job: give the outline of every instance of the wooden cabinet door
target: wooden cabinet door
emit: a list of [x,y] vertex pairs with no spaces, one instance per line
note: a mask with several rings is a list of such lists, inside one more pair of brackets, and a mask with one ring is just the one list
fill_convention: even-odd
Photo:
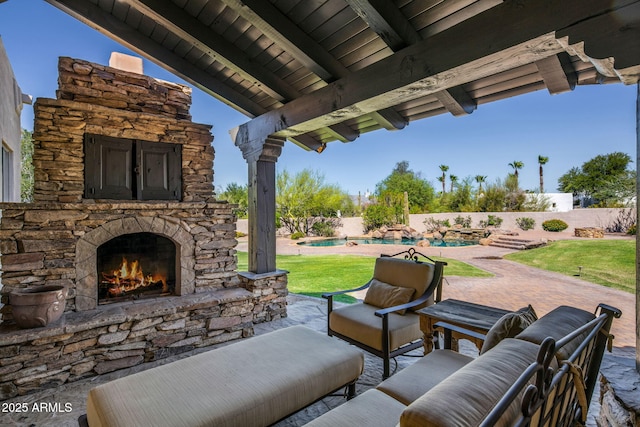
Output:
[[130,200],[134,198],[135,188],[135,182],[133,178],[132,163],[134,156],[134,145],[132,140],[114,138],[98,135],[86,135],[85,140],[85,198],[96,199],[119,199]]
[[176,144],[172,144],[142,141],[138,141],[136,147],[136,152],[137,163],[136,168],[138,183],[138,200],[181,200],[181,174],[182,170],[181,159],[181,146]]
[[89,135],[85,135],[85,192],[84,197],[88,199],[151,200],[181,200],[181,191],[182,185],[181,176],[182,170],[181,145],[155,142],[115,138],[99,135]]

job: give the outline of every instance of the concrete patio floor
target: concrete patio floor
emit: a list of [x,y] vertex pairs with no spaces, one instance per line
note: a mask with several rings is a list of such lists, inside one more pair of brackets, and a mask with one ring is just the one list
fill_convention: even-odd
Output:
[[[493,273],[495,278],[446,277],[443,293],[443,298],[454,298],[509,309],[515,309],[531,303],[540,317],[558,305],[571,305],[592,311],[600,301],[621,308],[624,316],[614,322],[614,352],[605,356],[601,370],[606,374],[624,376],[633,366],[635,350],[635,301],[632,295],[592,284],[575,277],[569,277],[524,266],[500,258],[511,251],[507,249],[477,246],[462,248],[424,248],[423,253],[458,259]],[[77,418],[86,412],[86,397],[89,390],[97,385],[146,369],[196,354],[214,348],[209,347],[162,360],[68,384],[36,393],[7,400],[2,403],[27,403],[30,409],[34,403],[58,403],[63,409],[68,402],[71,408],[69,412],[50,412],[0,413],[0,426],[77,426]],[[254,326],[256,335],[292,325],[302,324],[326,334],[326,306],[324,300],[291,294],[288,299],[288,318]],[[299,426],[346,401],[341,397],[328,397],[279,423],[279,427]],[[382,365],[379,359],[366,354],[365,372],[358,383],[357,390],[358,394],[380,383],[382,375]],[[362,245],[354,247],[330,247],[331,253],[350,253],[376,256],[380,253],[397,253],[409,247],[400,245]],[[288,239],[278,239],[278,253],[296,253],[315,254],[328,253],[326,248],[303,247],[294,245]],[[592,415],[598,411],[597,389],[592,401],[588,425],[596,426]],[[460,352],[472,355],[477,354],[475,347],[468,342],[461,341]],[[398,357],[398,370],[416,361],[413,357]],[[238,250],[246,250],[246,242],[240,242]],[[420,349],[411,353],[416,356],[422,355]],[[344,284],[346,288],[360,284]]]

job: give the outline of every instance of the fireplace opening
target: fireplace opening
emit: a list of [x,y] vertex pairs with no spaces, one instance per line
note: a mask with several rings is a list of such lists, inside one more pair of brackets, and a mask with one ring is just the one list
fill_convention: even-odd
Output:
[[174,295],[176,286],[176,245],[168,238],[151,233],[144,232],[122,235],[110,240],[97,248],[98,298],[98,304],[104,304],[146,298]]

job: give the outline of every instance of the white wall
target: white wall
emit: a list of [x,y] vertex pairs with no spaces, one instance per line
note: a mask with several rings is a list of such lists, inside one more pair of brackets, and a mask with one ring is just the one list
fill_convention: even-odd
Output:
[[0,192],[2,196],[0,201],[20,201],[20,167],[21,155],[20,151],[21,129],[20,115],[23,107],[23,94],[16,82],[15,77],[1,38],[0,39],[0,142],[10,154],[11,161],[10,165],[2,164],[2,152],[0,149],[0,190],[3,190],[5,184],[4,177],[6,174],[1,172],[7,168],[11,170],[9,194],[3,194],[6,192]]
[[573,197],[572,193],[542,193],[544,194],[534,193],[527,196],[534,197],[543,197],[548,200],[550,205],[549,210],[553,212],[567,212],[573,210]]

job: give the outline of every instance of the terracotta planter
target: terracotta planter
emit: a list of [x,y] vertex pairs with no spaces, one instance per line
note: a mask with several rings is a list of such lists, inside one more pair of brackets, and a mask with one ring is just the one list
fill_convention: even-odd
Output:
[[48,285],[14,291],[10,293],[10,302],[14,319],[17,325],[21,328],[29,328],[42,327],[59,319],[64,311],[65,307],[67,290],[64,286]]

